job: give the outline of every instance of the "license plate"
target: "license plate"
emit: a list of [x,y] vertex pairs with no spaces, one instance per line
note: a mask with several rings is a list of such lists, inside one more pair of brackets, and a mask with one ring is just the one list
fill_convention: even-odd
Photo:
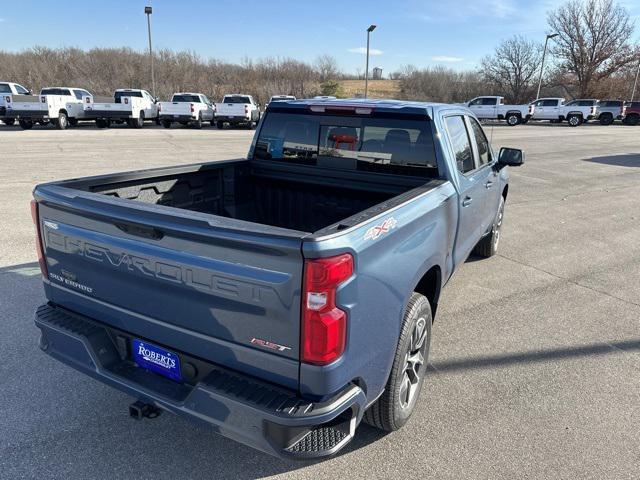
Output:
[[137,339],[132,339],[132,350],[135,363],[141,367],[164,376],[173,380],[178,381],[182,381],[180,362],[178,355],[172,352],[153,344]]

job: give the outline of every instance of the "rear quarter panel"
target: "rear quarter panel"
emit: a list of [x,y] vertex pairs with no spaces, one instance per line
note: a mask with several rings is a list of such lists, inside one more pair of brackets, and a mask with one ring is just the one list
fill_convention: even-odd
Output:
[[[383,390],[391,367],[402,323],[405,305],[419,280],[431,266],[438,265],[444,270],[450,256],[457,222],[457,209],[454,186],[447,180],[440,185],[360,225],[348,233],[316,241],[303,242],[304,258],[315,258],[350,252],[354,257],[354,276],[338,289],[338,303],[349,315],[346,352],[339,360],[328,366],[323,367],[301,364],[300,379],[301,394],[321,397],[336,391],[348,383],[355,380],[366,389],[368,402],[374,400]],[[395,226],[375,238],[366,233],[373,227],[382,225],[386,220]]]

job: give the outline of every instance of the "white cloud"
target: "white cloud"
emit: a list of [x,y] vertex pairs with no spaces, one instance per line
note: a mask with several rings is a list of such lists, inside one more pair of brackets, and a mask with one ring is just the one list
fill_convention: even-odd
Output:
[[431,60],[436,62],[453,63],[460,62],[464,60],[463,58],[459,57],[442,55],[438,56],[435,56],[431,57]]
[[[349,52],[359,54],[366,54],[367,50],[366,47],[359,47],[355,48],[352,48],[348,49]],[[369,52],[371,56],[382,55],[383,51],[378,49],[370,48]]]

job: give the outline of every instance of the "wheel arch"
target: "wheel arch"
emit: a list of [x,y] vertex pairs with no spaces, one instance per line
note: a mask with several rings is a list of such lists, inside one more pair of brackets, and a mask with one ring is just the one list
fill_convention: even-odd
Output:
[[435,317],[439,298],[442,286],[442,273],[439,265],[433,265],[423,275],[415,286],[413,290],[414,291],[423,295],[427,298],[430,304],[432,312],[432,321],[435,321]]

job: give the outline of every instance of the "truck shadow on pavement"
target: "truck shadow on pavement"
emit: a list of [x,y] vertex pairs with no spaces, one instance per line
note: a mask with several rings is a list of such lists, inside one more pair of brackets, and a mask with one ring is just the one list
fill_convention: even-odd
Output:
[[[8,478],[32,478],[40,476],[59,478],[191,478],[249,479],[290,472],[307,466],[314,462],[284,461],[256,451],[167,413],[154,420],[134,421],[127,416],[127,408],[132,398],[97,382],[48,357],[38,349],[39,332],[33,323],[34,310],[45,301],[38,264],[35,262],[0,268],[0,300],[3,306],[3,318],[0,330],[0,357],[4,359],[3,389],[3,401],[0,407],[0,453]],[[615,353],[640,351],[640,338],[608,343],[599,343],[468,358],[453,358],[430,365],[430,370],[439,374],[570,359],[574,357],[599,356]],[[386,434],[366,425],[361,425],[354,440],[338,455],[345,455],[377,442]]]
[[584,161],[594,163],[598,163],[607,165],[629,167],[640,167],[640,152],[635,154],[628,154],[607,156],[595,157],[584,159]]

